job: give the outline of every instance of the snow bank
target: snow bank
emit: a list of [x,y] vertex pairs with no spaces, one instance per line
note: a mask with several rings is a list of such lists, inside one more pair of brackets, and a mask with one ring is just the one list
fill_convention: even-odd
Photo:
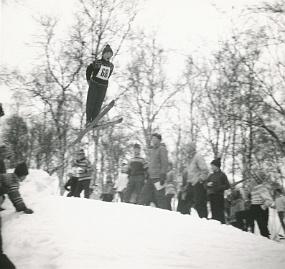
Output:
[[[256,235],[240,231],[230,226],[222,225],[215,221],[202,220],[195,217],[153,208],[120,203],[109,203],[81,198],[70,198],[47,195],[38,196],[34,198],[28,195],[35,212],[33,215],[27,215],[9,210],[4,210],[4,234],[5,250],[19,269],[85,269],[134,268],[139,269],[188,268],[247,269],[266,269],[270,268],[283,269],[285,265],[284,245]],[[25,182],[31,187],[23,186],[22,192],[32,193],[35,189],[45,193],[39,180],[38,173],[32,174],[30,181]]]

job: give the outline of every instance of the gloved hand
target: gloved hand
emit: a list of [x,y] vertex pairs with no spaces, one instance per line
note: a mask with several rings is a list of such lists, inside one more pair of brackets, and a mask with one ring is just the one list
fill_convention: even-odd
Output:
[[23,212],[26,214],[33,214],[34,213],[33,210],[32,210],[28,208],[26,208]]

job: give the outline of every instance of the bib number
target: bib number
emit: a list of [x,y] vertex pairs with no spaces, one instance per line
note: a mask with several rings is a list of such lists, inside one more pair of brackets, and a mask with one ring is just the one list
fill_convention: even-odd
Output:
[[108,80],[110,72],[110,67],[105,66],[101,65],[100,69],[96,76],[98,78],[104,80]]

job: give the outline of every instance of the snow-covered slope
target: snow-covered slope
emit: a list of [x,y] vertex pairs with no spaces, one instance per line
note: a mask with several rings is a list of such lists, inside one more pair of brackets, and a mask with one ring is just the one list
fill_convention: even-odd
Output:
[[270,268],[274,269],[285,268],[285,246],[268,239],[248,233],[242,232],[230,226],[222,225],[215,221],[200,220],[196,217],[181,215],[175,212],[170,212],[150,207],[145,207],[120,203],[108,203],[80,198],[69,198],[56,196],[57,190],[55,179],[40,171],[33,171],[24,183],[21,190],[27,205],[36,212],[32,215],[27,215],[15,212],[9,201],[3,206],[7,208],[3,214],[4,246],[6,252],[19,269],[77,269],[134,268],[138,269],[185,268],[215,268],[266,269]]

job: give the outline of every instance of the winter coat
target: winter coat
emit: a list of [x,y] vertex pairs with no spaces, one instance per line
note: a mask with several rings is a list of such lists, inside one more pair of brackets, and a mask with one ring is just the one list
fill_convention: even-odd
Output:
[[283,195],[281,195],[275,199],[275,203],[277,212],[285,212],[285,196]]
[[199,153],[195,153],[195,154],[190,161],[187,166],[187,181],[193,185],[194,185],[199,182],[202,182],[206,180],[208,175],[208,169],[206,163],[204,159]]
[[86,72],[86,78],[88,82],[91,78],[96,82],[100,84],[107,85],[108,85],[108,80],[112,73],[114,68],[114,66],[111,62],[107,61],[102,58],[102,59],[99,60],[97,59],[87,67]]
[[251,203],[251,205],[261,205],[262,208],[265,209],[269,207],[273,206],[274,203],[269,191],[267,187],[263,184],[258,184],[260,185],[253,186],[250,191]]
[[91,165],[88,159],[84,157],[83,159],[79,160],[74,160],[72,165],[73,169],[73,176],[78,178],[78,181],[86,180],[90,180],[91,178],[91,171],[92,173]]
[[0,175],[0,195],[7,194],[12,203],[17,211],[25,211],[27,208],[19,192],[20,182],[19,184],[19,179],[16,174],[12,173],[7,173],[9,174],[4,174]]
[[159,179],[163,176],[164,177],[166,177],[166,175],[168,167],[168,153],[165,144],[161,143],[156,147],[151,147],[149,151],[149,161],[148,165],[149,165],[148,169],[149,177],[152,179]]
[[177,183],[175,179],[175,172],[172,170],[168,172],[166,177],[165,186],[165,192],[166,196],[168,194],[174,194],[174,196],[177,192]]
[[129,178],[128,180],[128,174],[126,173],[120,173],[116,182],[115,185],[116,190],[119,192],[124,191],[122,190],[126,189],[128,182]]
[[135,157],[131,159],[130,159],[128,163],[128,174],[129,176],[133,176],[144,175],[147,168],[147,163],[144,158],[140,157]]
[[[219,194],[223,195],[225,190],[229,189],[230,187],[227,177],[221,170],[218,171],[211,174],[210,174],[205,183],[208,195],[215,194]],[[209,183],[213,183],[213,185],[211,186],[206,185]]]

